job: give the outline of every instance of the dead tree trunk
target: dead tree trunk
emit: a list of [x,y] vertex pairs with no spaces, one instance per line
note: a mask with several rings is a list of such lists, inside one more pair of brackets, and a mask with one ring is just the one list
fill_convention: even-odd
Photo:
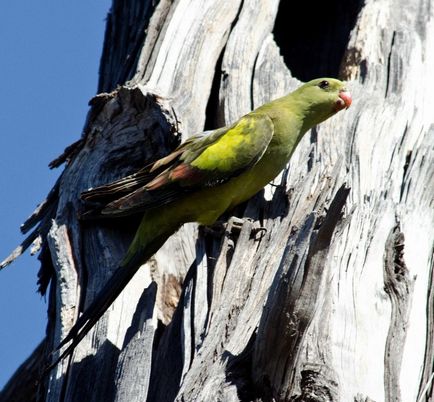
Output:
[[286,93],[301,81],[326,75],[348,79],[354,102],[350,110],[307,134],[282,177],[233,213],[246,219],[240,232],[232,231],[230,217],[226,232],[220,238],[190,224],[180,229],[142,269],[92,331],[76,349],[71,359],[63,361],[37,386],[39,398],[49,401],[370,401],[432,401],[433,358],[434,120],[434,11],[430,0],[359,0],[322,2],[280,2],[276,0],[200,0],[115,1],[108,16],[98,94],[92,101],[81,139],[52,165],[67,164],[50,195],[23,227],[25,232],[37,225],[24,246],[41,239],[41,286],[53,274],[45,355],[40,347],[4,388],[1,400],[36,400],[35,379],[53,347],[66,335],[80,311],[90,303],[124,255],[137,222],[86,224],[77,220],[80,192],[121,177],[170,151],[184,137],[228,123],[266,101]]

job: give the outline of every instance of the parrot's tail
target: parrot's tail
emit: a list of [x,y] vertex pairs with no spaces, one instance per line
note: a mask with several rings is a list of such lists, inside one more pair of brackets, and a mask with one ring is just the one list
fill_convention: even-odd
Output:
[[135,237],[118,269],[114,273],[100,291],[94,300],[78,319],[67,335],[60,343],[55,351],[57,351],[67,343],[71,342],[65,350],[43,371],[45,375],[63,359],[71,354],[75,348],[101,317],[119,295],[141,266],[164,244],[168,237],[178,229],[180,225],[160,225],[154,226],[152,221],[158,220],[155,215],[151,217],[145,215]]

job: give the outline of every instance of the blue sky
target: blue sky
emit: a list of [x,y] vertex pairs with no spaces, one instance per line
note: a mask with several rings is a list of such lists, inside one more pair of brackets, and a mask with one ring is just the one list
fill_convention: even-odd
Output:
[[[0,8],[1,21],[0,28],[0,75],[1,79],[0,118],[0,186],[1,190],[0,213],[0,261],[24,239],[19,232],[19,226],[49,191],[63,168],[51,171],[47,167],[48,163],[62,152],[65,147],[79,138],[88,108],[87,101],[96,94],[99,62],[102,48],[106,16],[111,4],[111,0],[80,0],[72,2],[50,0],[42,2],[4,2]],[[37,272],[39,268],[38,260],[26,254],[0,273],[0,389],[4,385],[16,368],[28,357],[45,334],[47,303],[36,291]]]

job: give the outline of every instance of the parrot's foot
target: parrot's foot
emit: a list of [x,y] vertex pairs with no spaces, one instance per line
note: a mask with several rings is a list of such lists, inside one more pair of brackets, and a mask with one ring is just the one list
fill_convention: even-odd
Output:
[[[231,233],[239,233],[241,230],[245,222],[249,221],[253,223],[253,220],[249,218],[244,218],[242,219],[234,216],[229,219],[227,226],[227,230]],[[250,234],[251,238],[260,239],[266,234],[267,230],[265,227],[259,226],[261,227],[253,227]]]
[[[208,226],[201,226],[201,228],[205,234],[208,234],[212,236],[220,237],[226,233],[231,234],[239,234],[242,228],[246,221],[253,221],[249,218],[241,218],[233,216],[226,221],[217,221],[213,224]],[[259,238],[263,237],[268,230],[264,227],[256,227],[251,229],[251,237],[255,237],[255,239],[259,233]]]
[[[231,233],[238,233],[241,231],[242,227],[246,221],[249,221],[253,223],[253,220],[249,218],[243,218],[243,219],[236,217],[231,217],[228,222],[228,227],[227,231]],[[266,234],[267,230],[265,227],[259,226],[261,227],[253,227],[251,230],[250,237],[255,239],[258,240],[260,239]]]
[[239,233],[246,219],[240,218],[233,216],[226,221],[216,221],[211,225],[205,226],[201,226],[201,228],[205,234],[208,234],[216,237],[220,237],[227,232],[232,233]]
[[235,216],[233,216],[229,218],[227,225],[227,230],[231,233],[238,233],[241,231],[242,227],[246,221],[251,220],[248,218],[239,218]]

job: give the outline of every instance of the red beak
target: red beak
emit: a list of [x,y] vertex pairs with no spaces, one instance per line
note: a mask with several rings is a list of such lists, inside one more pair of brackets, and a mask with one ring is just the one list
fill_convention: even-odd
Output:
[[338,105],[339,109],[340,110],[344,108],[349,108],[352,102],[352,98],[350,92],[344,89],[339,92],[339,98],[343,101],[338,101]]

